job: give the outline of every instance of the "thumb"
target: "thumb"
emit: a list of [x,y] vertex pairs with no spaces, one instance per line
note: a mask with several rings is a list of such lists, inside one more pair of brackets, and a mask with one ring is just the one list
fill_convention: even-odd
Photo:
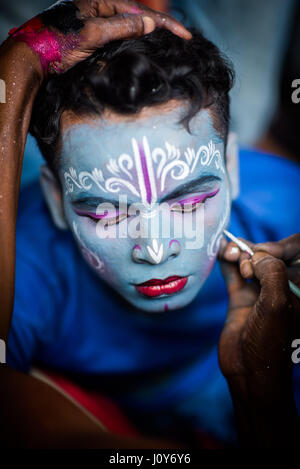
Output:
[[156,27],[154,20],[148,16],[125,14],[119,14],[121,15],[116,15],[110,18],[94,18],[86,20],[86,24],[90,24],[92,27],[92,33],[89,32],[87,39],[93,40],[93,44],[94,48],[101,47],[109,42],[121,39],[128,39],[142,36],[142,35],[151,33]]

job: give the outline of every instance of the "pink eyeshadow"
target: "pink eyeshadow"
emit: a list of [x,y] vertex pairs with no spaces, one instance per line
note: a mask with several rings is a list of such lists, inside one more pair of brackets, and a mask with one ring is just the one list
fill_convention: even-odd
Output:
[[182,200],[178,202],[182,206],[186,204],[190,205],[199,203],[203,202],[204,199],[215,196],[219,191],[221,189],[217,189],[216,191],[209,193],[202,194],[199,196],[192,197],[185,199]]
[[116,217],[119,215],[119,211],[117,210],[114,212],[110,213],[106,213],[102,215],[99,215],[93,212],[78,210],[79,209],[75,209],[75,212],[79,215],[84,216],[88,216],[99,220],[110,216],[112,217]]

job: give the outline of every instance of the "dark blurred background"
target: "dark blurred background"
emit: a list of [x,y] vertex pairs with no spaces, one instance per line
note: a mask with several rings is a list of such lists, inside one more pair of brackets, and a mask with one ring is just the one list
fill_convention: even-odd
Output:
[[[169,11],[188,26],[198,27],[233,61],[237,76],[235,86],[232,92],[232,130],[237,132],[241,146],[254,146],[262,150],[300,161],[300,104],[293,103],[291,97],[293,90],[291,86],[293,79],[300,79],[300,2],[295,0],[144,0],[146,4],[160,10]],[[0,41],[4,40],[10,28],[20,25],[53,3],[48,0],[0,0]],[[42,160],[33,138],[29,136],[27,143],[24,161],[22,183],[25,184],[38,177],[38,168]]]

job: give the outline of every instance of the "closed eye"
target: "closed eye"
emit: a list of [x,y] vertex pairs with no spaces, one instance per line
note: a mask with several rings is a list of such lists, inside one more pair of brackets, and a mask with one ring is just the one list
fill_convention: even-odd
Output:
[[191,213],[193,212],[203,204],[204,204],[207,199],[212,198],[218,193],[220,189],[218,187],[218,189],[212,192],[199,195],[181,200],[171,205],[171,211],[175,212],[184,213]]
[[78,216],[86,217],[90,219],[95,223],[96,223],[101,220],[102,220],[104,221],[104,225],[109,226],[118,224],[125,219],[129,217],[127,213],[123,213],[116,209],[115,211],[110,211],[112,212],[107,211],[103,214],[97,214],[93,212],[78,209],[74,209]]

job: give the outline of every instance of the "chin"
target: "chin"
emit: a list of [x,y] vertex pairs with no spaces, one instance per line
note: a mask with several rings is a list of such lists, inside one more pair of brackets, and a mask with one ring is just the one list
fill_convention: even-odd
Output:
[[199,292],[201,288],[187,288],[187,290],[184,290],[172,295],[165,295],[160,297],[154,298],[145,297],[137,293],[126,298],[127,301],[138,310],[145,312],[149,314],[153,314],[162,313],[167,314],[173,311],[181,309],[189,305],[195,298]]

